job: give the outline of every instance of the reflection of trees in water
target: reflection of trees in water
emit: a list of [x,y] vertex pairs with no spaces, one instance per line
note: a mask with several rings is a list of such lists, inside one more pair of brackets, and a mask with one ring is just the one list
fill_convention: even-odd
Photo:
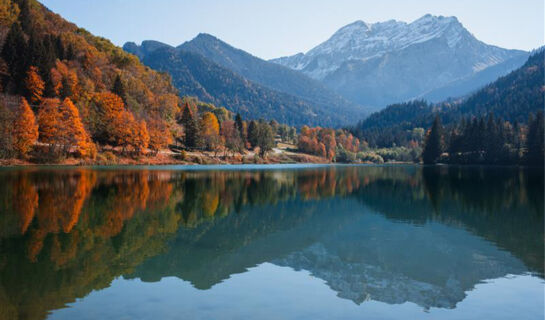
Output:
[[[227,250],[249,246],[263,237],[276,232],[284,232],[296,225],[304,225],[316,212],[316,200],[354,197],[391,219],[422,223],[431,220],[463,226],[509,250],[537,272],[543,269],[543,174],[515,169],[384,167],[347,167],[277,171],[192,171],[186,172],[145,170],[97,171],[86,169],[64,170],[24,170],[0,172],[0,215],[0,308],[7,316],[0,314],[0,318],[25,317],[31,319],[43,318],[47,310],[60,307],[78,297],[82,297],[92,290],[105,287],[117,276],[130,273],[145,260],[166,251],[168,239],[182,237],[190,247],[200,241],[213,249],[218,242]],[[267,259],[272,259],[311,244],[313,237],[299,243],[287,242],[270,249]],[[214,270],[216,251],[212,250],[210,255],[204,253],[193,271],[197,274],[200,267]],[[243,272],[246,266],[235,264],[218,273],[217,282],[230,272]],[[191,270],[171,270],[172,273],[188,276]],[[321,208],[334,215],[336,206]],[[203,278],[203,287],[214,284]]]

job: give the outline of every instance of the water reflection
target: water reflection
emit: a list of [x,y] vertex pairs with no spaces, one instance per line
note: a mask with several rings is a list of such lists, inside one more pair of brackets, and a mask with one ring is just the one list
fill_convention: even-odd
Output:
[[424,307],[454,308],[482,280],[529,272],[543,278],[543,171],[499,168],[477,168],[361,167],[345,166],[291,170],[217,171],[52,169],[3,170],[0,175],[0,319],[44,319],[49,312],[107,286],[118,276],[153,282],[172,276],[188,281],[196,288],[206,290],[237,273],[265,262],[310,272],[325,282],[339,297],[360,304],[370,299],[393,304],[412,302]]

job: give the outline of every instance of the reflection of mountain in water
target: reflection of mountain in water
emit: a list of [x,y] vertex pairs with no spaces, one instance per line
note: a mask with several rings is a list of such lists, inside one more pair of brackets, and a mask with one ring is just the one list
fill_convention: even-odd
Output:
[[207,289],[237,273],[264,262],[310,270],[313,275],[322,279],[341,297],[358,303],[370,299],[391,303],[413,302],[425,307],[453,308],[479,282],[511,273],[520,274],[529,271],[543,278],[543,172],[514,169],[388,167],[342,166],[300,170],[210,171],[108,170],[104,171],[78,168],[73,170],[0,170],[0,237],[0,319],[44,319],[47,313],[91,292],[105,288],[118,276],[138,277],[145,281],[159,281],[162,277],[175,276],[191,282],[196,288]]
[[342,229],[326,235],[318,242],[304,250],[295,252],[285,258],[274,261],[275,264],[308,270],[315,276],[322,279],[343,298],[352,300],[358,304],[368,299],[394,304],[412,302],[427,308],[431,307],[452,308],[465,297],[465,292],[472,289],[474,285],[486,279],[501,277],[507,274],[520,274],[527,270],[522,263],[507,252],[498,250],[495,246],[463,230],[434,223],[417,226],[392,222],[379,215],[369,213],[360,216]]

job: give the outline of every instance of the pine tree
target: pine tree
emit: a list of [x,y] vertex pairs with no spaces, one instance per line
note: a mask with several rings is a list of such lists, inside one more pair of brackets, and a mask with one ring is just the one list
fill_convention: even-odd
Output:
[[242,118],[239,112],[237,114],[235,118],[235,123],[236,129],[237,129],[242,140],[243,141],[245,141],[244,128],[244,126]]
[[126,92],[125,87],[123,83],[119,74],[115,78],[112,90],[113,93],[117,95],[122,99],[125,104],[127,103],[126,98]]
[[540,111],[533,120],[529,121],[529,126],[526,143],[527,150],[526,157],[526,164],[534,166],[544,166],[544,156],[545,152],[544,143],[544,115],[542,111]]
[[27,48],[27,44],[22,30],[18,23],[14,23],[11,27],[6,37],[2,50],[1,55],[6,63],[14,85],[13,93],[22,93],[24,86],[24,79],[26,75],[27,67],[27,58],[23,59],[20,57],[26,57]]
[[22,29],[28,34],[32,33],[33,31],[33,20],[32,18],[29,0],[18,0],[16,1],[20,9],[20,13],[19,18],[21,25]]
[[181,119],[181,124],[183,125],[185,134],[184,143],[186,147],[190,149],[194,149],[199,147],[199,137],[198,126],[194,118],[190,109],[189,105],[186,103],[185,107],[184,107]]
[[38,138],[38,127],[36,121],[35,116],[26,100],[22,98],[15,116],[15,120],[13,124],[13,131],[12,135],[13,139],[13,146],[19,157],[26,158],[29,151],[36,142]]
[[422,159],[425,164],[432,164],[436,163],[442,152],[443,138],[443,131],[439,116],[436,116],[434,122],[430,131],[426,138],[425,145],[422,154]]
[[248,130],[247,139],[250,144],[252,148],[255,148],[257,146],[258,142],[258,124],[255,120],[251,120],[248,126]]

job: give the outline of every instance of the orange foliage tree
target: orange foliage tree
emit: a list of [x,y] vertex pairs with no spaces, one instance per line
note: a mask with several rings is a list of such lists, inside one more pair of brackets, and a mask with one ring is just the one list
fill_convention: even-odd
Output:
[[38,126],[34,114],[25,98],[22,98],[17,110],[15,120],[13,124],[13,130],[12,134],[14,150],[18,153],[19,156],[25,158],[33,145],[35,144],[38,138]]
[[28,93],[28,97],[31,103],[36,104],[40,103],[42,99],[45,87],[45,83],[39,75],[38,70],[35,66],[31,66],[28,71],[25,81],[26,88]]
[[61,137],[61,133],[63,129],[61,124],[62,116],[59,109],[60,103],[59,99],[44,99],[39,107],[38,117],[39,133],[39,140],[43,143],[49,144],[53,149],[57,144],[62,144]]
[[173,140],[172,135],[168,129],[167,125],[161,120],[157,118],[153,118],[148,120],[147,124],[147,128],[149,135],[149,148],[156,153],[161,149],[166,148]]
[[62,125],[64,129],[61,134],[64,138],[62,139],[71,147],[75,147],[77,155],[83,158],[94,158],[96,155],[96,147],[84,127],[77,108],[69,98],[66,98],[60,107],[60,111],[62,116]]

